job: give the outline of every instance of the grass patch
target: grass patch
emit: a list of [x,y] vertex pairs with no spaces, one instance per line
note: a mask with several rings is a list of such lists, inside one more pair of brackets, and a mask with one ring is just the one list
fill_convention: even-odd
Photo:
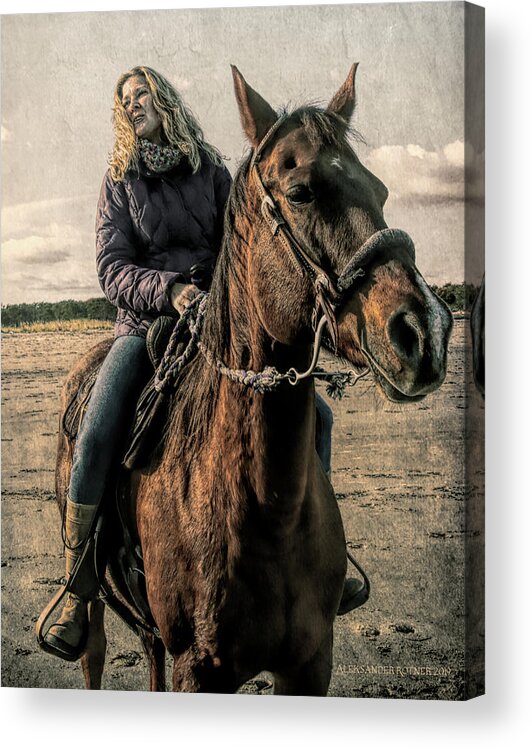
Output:
[[17,325],[7,326],[1,326],[2,333],[28,333],[51,332],[81,332],[104,331],[112,331],[114,326],[113,322],[104,320],[86,319],[76,319],[72,320],[57,320],[42,322],[21,323]]

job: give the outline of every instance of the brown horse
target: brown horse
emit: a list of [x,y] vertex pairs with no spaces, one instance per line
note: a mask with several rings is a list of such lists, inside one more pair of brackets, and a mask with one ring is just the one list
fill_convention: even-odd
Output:
[[[397,402],[417,400],[438,388],[444,380],[452,315],[431,291],[415,267],[411,240],[404,232],[387,229],[382,212],[388,190],[362,165],[350,144],[349,120],[354,109],[356,64],[325,110],[309,106],[281,116],[232,69],[242,125],[253,149],[238,170],[227,207],[224,244],[215,273],[201,335],[201,351],[181,374],[171,408],[165,446],[149,468],[133,472],[131,483],[145,568],[148,602],[162,639],[142,635],[151,661],[151,689],[163,689],[165,651],[173,658],[173,690],[232,692],[263,669],[274,673],[276,694],[326,695],[331,675],[333,627],[346,571],[345,538],[335,495],[315,451],[314,385],[310,376],[293,386],[285,377],[269,392],[249,385],[266,372],[306,371],[312,357],[315,332],[324,317],[339,353],[356,367],[370,367],[384,395]],[[82,662],[88,687],[100,687],[104,659],[103,602],[92,603],[89,641]],[[72,374],[62,395],[66,404],[82,376],[102,358],[109,344],[104,344],[91,352]],[[56,493],[63,504],[70,472],[70,457],[65,438],[60,437]]]

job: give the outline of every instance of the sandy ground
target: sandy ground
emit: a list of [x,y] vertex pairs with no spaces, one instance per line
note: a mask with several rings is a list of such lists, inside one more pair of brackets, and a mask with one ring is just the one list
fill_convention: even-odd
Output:
[[[475,672],[467,688],[463,669],[471,662],[473,671],[483,645],[482,570],[477,561],[482,553],[483,531],[482,496],[484,475],[481,448],[470,444],[464,469],[466,433],[477,439],[482,434],[483,404],[476,391],[465,388],[471,383],[470,347],[466,321],[457,317],[452,338],[448,376],[441,390],[420,403],[401,407],[382,400],[371,382],[361,382],[334,407],[333,479],[351,549],[370,576],[373,591],[367,604],[336,622],[333,674],[329,693],[333,696],[458,699],[479,690],[480,676]],[[38,615],[56,588],[64,570],[57,509],[54,500],[54,468],[58,399],[62,378],[76,357],[102,337],[102,332],[7,334],[2,337],[2,686],[83,688],[80,664],[60,661],[38,650],[33,628]],[[147,672],[139,641],[113,613],[107,615],[108,654],[103,686],[107,689],[143,690],[148,687]],[[263,675],[244,689],[251,692],[268,691]],[[470,589],[464,583],[464,564],[469,564]]]

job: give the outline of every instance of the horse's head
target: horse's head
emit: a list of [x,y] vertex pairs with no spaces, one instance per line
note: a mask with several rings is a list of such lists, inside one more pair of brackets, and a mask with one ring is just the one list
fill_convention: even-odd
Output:
[[237,69],[233,67],[235,90],[244,130],[254,150],[247,170],[246,185],[252,212],[261,212],[263,220],[256,221],[253,256],[249,257],[248,270],[257,310],[263,326],[273,339],[288,345],[308,340],[320,288],[323,310],[332,312],[330,329],[337,341],[338,352],[356,366],[369,365],[384,393],[394,401],[418,399],[440,386],[446,374],[447,347],[453,319],[447,307],[434,295],[415,266],[413,242],[403,231],[387,229],[382,210],[388,193],[384,184],[361,163],[349,142],[349,121],[355,107],[355,64],[348,77],[325,110],[304,106],[289,115],[277,115],[267,102],[248,85]]

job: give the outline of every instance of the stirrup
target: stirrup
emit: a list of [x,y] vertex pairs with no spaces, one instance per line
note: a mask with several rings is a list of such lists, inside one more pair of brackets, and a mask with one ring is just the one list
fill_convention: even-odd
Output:
[[95,537],[101,529],[102,518],[101,514],[97,521],[95,530],[87,536],[82,552],[76,562],[70,575],[54,595],[51,600],[41,613],[37,621],[35,630],[38,645],[43,651],[68,659],[63,652],[45,641],[45,637],[48,632],[48,627],[45,632],[45,626],[51,616],[63,599],[68,593],[77,594],[71,589],[75,581],[79,570],[85,561],[91,547],[95,541]]
[[336,616],[342,616],[361,606],[367,602],[370,592],[370,584],[369,579],[363,569],[350,552],[346,548],[346,554],[348,559],[358,571],[362,578],[360,589],[358,589],[352,597],[348,599],[348,604],[344,609],[340,606]]

